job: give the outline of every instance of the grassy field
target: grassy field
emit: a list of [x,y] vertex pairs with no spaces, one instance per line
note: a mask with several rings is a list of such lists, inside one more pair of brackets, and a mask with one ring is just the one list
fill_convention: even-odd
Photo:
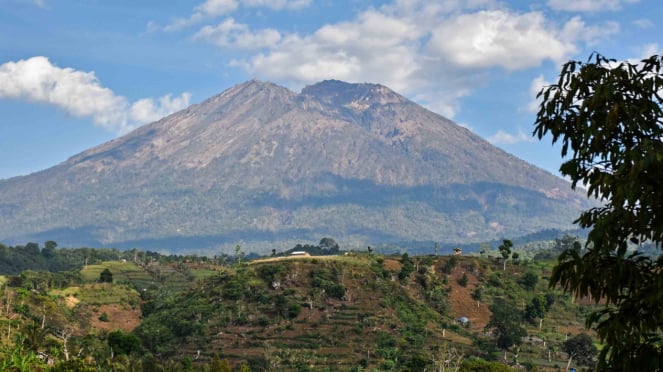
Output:
[[67,297],[68,296],[73,296],[81,302],[90,305],[121,304],[127,304],[135,307],[139,302],[139,295],[137,291],[128,285],[122,285],[106,283],[95,283],[93,284],[88,284],[78,287],[70,287],[63,290],[57,290],[51,291],[51,294]]
[[178,291],[184,290],[190,287],[192,283],[198,280],[218,274],[219,269],[208,265],[185,264],[165,263],[153,262],[144,266],[140,266],[132,262],[116,261],[108,261],[95,265],[89,265],[80,271],[84,283],[98,283],[101,272],[106,269],[109,269],[113,275],[113,283],[122,283],[129,284],[139,290],[143,290],[156,287],[165,287],[171,290]]
[[131,262],[113,261],[107,261],[100,264],[94,265],[89,265],[80,271],[81,277],[86,282],[95,282],[99,280],[100,274],[104,269],[109,269],[113,275],[113,281],[115,282],[130,281],[144,273],[151,277],[149,273],[145,273],[145,270],[139,266]]

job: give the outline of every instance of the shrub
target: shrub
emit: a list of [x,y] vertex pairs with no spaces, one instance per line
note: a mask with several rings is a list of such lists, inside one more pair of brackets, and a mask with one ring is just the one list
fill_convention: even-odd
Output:
[[465,272],[462,277],[458,280],[458,284],[462,286],[462,287],[466,287],[468,283],[468,278]]
[[113,275],[111,271],[107,268],[106,268],[100,273],[99,282],[104,283],[112,283],[113,281]]
[[301,312],[301,305],[298,303],[292,303],[288,308],[288,317],[292,319],[297,317]]
[[118,330],[110,333],[109,332],[107,341],[109,345],[117,355],[137,353],[141,351],[141,345],[140,341],[137,336],[132,333],[126,333],[122,331]]

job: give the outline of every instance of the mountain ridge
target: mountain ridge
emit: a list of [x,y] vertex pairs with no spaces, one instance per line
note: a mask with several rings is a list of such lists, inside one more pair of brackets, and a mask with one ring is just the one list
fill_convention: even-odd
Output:
[[[534,228],[568,228],[580,209],[588,205],[582,196],[572,192],[568,183],[493,146],[476,135],[379,84],[355,84],[332,80],[311,85],[296,93],[272,83],[253,80],[229,88],[222,93],[113,140],[80,153],[51,168],[27,176],[0,181],[0,212],[0,238],[11,242],[36,238],[53,239],[46,234],[51,233],[68,244],[97,243],[104,245],[140,244],[155,240],[174,250],[180,246],[167,244],[168,239],[198,238],[211,249],[234,244],[233,240],[261,250],[268,244],[285,245],[330,235],[347,244],[380,243],[402,241],[485,241],[504,235],[532,233]],[[77,235],[91,238],[76,241]],[[504,212],[514,221],[499,216]]]

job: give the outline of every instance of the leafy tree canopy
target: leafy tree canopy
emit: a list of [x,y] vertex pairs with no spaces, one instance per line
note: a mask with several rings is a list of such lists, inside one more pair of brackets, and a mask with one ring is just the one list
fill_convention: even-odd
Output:
[[584,332],[566,340],[562,346],[563,351],[576,361],[578,364],[592,367],[595,363],[594,359],[598,353],[597,349],[594,345],[591,337]]
[[586,185],[588,195],[601,201],[603,205],[586,211],[575,221],[583,228],[590,228],[584,252],[574,249],[564,249],[551,278],[551,286],[558,285],[577,296],[590,296],[597,301],[602,300],[607,305],[587,318],[587,327],[595,326],[604,345],[599,358],[599,369],[640,370],[660,370],[663,366],[663,315],[661,311],[663,287],[663,258],[653,259],[628,250],[628,243],[652,243],[660,248],[663,236],[663,109],[661,64],[663,57],[653,56],[638,63],[618,62],[594,53],[587,62],[571,61],[564,65],[557,83],[543,89],[539,94],[542,100],[536,120],[534,134],[540,139],[550,134],[553,143],[561,141],[561,157],[568,157],[560,167],[560,172],[571,180],[574,188],[579,184]]
[[504,239],[503,242],[498,248],[503,258],[503,264],[504,264],[503,268],[505,271],[506,267],[506,261],[509,257],[511,253],[511,249],[513,246],[512,240]]
[[107,268],[106,268],[100,273],[99,282],[104,283],[112,283],[113,281],[113,275],[111,271]]
[[492,314],[489,323],[484,327],[488,330],[493,330],[493,334],[497,337],[497,346],[504,350],[509,350],[512,346],[522,344],[522,338],[527,335],[525,330],[521,325],[520,321],[522,317],[520,312],[515,304],[498,298],[490,307]]

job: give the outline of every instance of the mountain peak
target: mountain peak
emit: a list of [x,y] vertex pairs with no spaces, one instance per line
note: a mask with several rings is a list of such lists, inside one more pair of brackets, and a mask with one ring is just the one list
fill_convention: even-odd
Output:
[[393,103],[402,103],[407,102],[407,99],[388,88],[379,84],[365,83],[349,83],[337,80],[326,80],[304,88],[300,94],[311,97],[325,104],[333,106],[342,106],[362,111],[373,105],[383,105]]

